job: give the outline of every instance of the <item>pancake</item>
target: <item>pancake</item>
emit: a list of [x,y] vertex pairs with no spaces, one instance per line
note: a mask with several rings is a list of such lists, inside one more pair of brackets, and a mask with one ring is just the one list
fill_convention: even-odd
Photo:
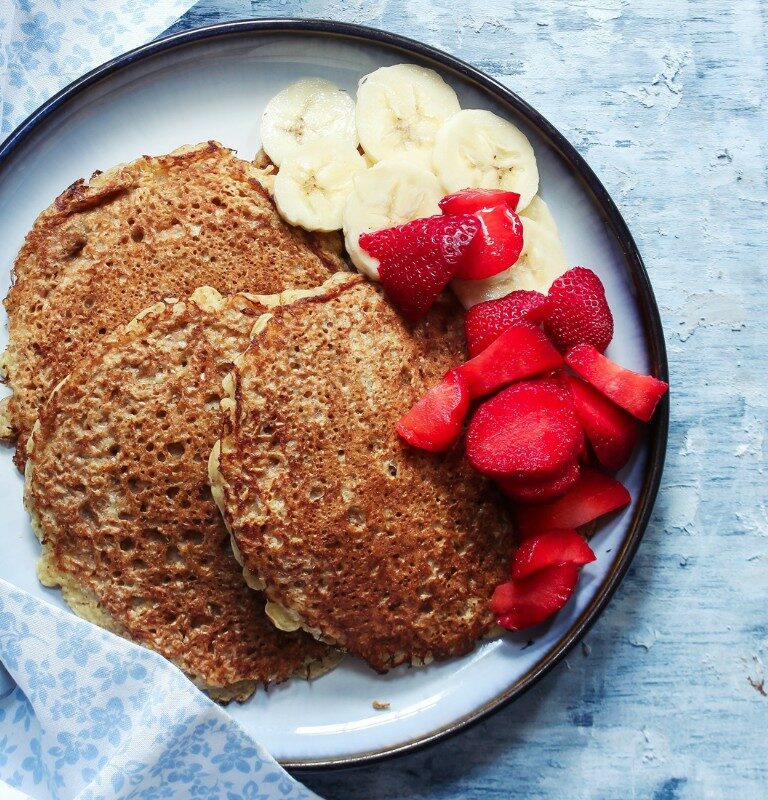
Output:
[[37,572],[43,584],[61,587],[64,598],[78,615],[159,652],[179,666],[195,683],[219,700],[246,699],[260,682],[279,682],[293,675],[312,676],[331,664],[336,654],[304,633],[288,634],[277,630],[264,615],[264,598],[247,587],[231,551],[228,532],[209,493],[207,459],[218,432],[221,383],[235,356],[247,346],[252,326],[267,306],[256,296],[235,295],[225,299],[212,288],[202,288],[186,302],[168,300],[152,306],[125,327],[104,338],[100,352],[80,361],[67,379],[59,384],[42,410],[29,441],[24,500],[43,549]]
[[268,171],[243,160],[213,141],[157,157],[146,157],[93,176],[88,184],[78,180],[39,215],[16,260],[13,272],[14,282],[5,301],[9,319],[9,345],[2,362],[12,394],[0,414],[0,433],[11,439],[18,437],[16,463],[23,468],[24,446],[39,409],[55,385],[108,332],[129,321],[144,308],[165,297],[186,297],[199,286],[210,285],[226,296],[242,291],[271,294],[293,287],[315,287],[344,266],[339,235],[311,235],[283,223],[262,183]]
[[503,499],[489,481],[470,469],[460,444],[447,454],[434,455],[409,447],[395,434],[395,421],[464,354],[462,314],[454,298],[442,298],[422,323],[411,329],[383,297],[379,288],[357,276],[339,275],[317,290],[262,317],[249,348],[236,360],[222,400],[222,436],[212,452],[209,465],[213,493],[233,536],[243,566],[260,580],[268,599],[267,614],[284,630],[302,629],[363,659],[380,672],[405,662],[422,664],[467,653],[495,625],[489,602],[495,586],[507,579],[512,545],[512,524]]

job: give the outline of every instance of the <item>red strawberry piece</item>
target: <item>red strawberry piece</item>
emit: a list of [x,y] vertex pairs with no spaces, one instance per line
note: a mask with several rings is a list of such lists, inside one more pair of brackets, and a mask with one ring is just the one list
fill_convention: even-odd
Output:
[[567,376],[566,380],[573,396],[575,410],[598,460],[606,468],[616,471],[627,463],[635,447],[639,434],[639,424],[628,414],[587,383],[577,377]]
[[521,506],[517,508],[517,519],[520,532],[524,537],[555,528],[575,528],[592,521],[603,515],[627,505],[631,500],[629,492],[619,481],[592,468],[584,467],[581,473],[581,477],[565,495],[553,501],[538,505]]
[[361,246],[379,261],[379,276],[383,287],[394,304],[409,321],[416,322],[424,316],[463,262],[469,245],[480,230],[479,220],[473,215],[451,215],[418,219],[400,226],[361,235],[359,241]]
[[572,563],[566,562],[541,569],[523,579],[510,581],[497,586],[492,599],[492,608],[500,625],[514,631],[531,627],[542,622],[565,606],[572,594],[578,581],[579,567]]
[[582,566],[595,560],[596,556],[582,535],[573,529],[558,529],[542,533],[525,540],[518,548],[514,556],[512,566],[512,576],[514,580],[522,579],[537,571],[564,562]]
[[567,352],[566,362],[570,367],[604,395],[634,416],[646,422],[651,419],[658,403],[670,386],[667,383],[648,375],[643,375],[620,366],[603,355],[591,345],[580,345]]
[[550,288],[548,296],[552,304],[551,312],[545,322],[545,329],[557,346],[564,352],[575,345],[587,342],[603,353],[612,339],[614,327],[613,317],[606,299],[604,287],[599,277],[591,270],[584,267],[575,267],[556,279]]
[[481,230],[468,247],[466,257],[456,272],[455,277],[462,279],[485,279],[505,270],[516,263],[523,248],[523,226],[517,214],[504,204],[476,211],[475,215],[481,226]]
[[489,393],[507,384],[563,366],[563,359],[544,333],[538,327],[526,322],[519,322],[508,329],[481,353],[465,363],[458,368],[466,380],[470,395],[473,399]]
[[474,213],[480,210],[500,205],[504,205],[514,212],[519,204],[520,195],[514,192],[494,189],[468,188],[445,197],[438,203],[444,214],[465,214]]
[[472,466],[480,472],[491,477],[542,478],[556,476],[574,459],[580,446],[583,434],[568,393],[556,381],[540,380],[516,384],[503,390],[478,408],[467,429],[466,442],[466,454]]
[[501,298],[482,302],[470,308],[465,317],[465,330],[470,356],[475,357],[494,341],[508,328],[516,322],[523,321],[539,324],[548,316],[551,306],[549,299],[541,293],[531,290],[517,290]]
[[563,495],[576,483],[580,475],[580,465],[574,460],[560,473],[553,477],[532,479],[498,478],[497,481],[502,490],[512,499],[521,503],[541,503]]
[[454,369],[448,372],[439,384],[430,389],[396,424],[397,433],[411,445],[431,452],[442,452],[450,449],[460,436],[464,419],[469,408],[469,396],[466,383],[458,370]]

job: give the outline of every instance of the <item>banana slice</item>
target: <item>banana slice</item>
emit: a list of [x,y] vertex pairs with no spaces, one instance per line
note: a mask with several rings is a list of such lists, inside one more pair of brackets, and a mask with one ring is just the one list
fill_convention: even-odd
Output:
[[546,294],[554,280],[566,271],[568,266],[555,221],[545,202],[536,195],[520,216],[523,226],[524,246],[519,259],[512,267],[490,278],[479,280],[454,280],[451,286],[461,302],[467,309],[480,302],[501,297],[516,289],[535,290]]
[[438,203],[443,194],[439,181],[432,173],[405,158],[384,159],[356,177],[344,209],[343,222],[346,249],[354,265],[364,274],[377,281],[379,262],[360,247],[359,238],[361,234],[403,224],[418,218],[440,214]]
[[366,162],[354,146],[342,140],[331,138],[324,138],[319,140],[294,147],[285,158],[274,180],[274,200],[281,215],[288,222],[312,231],[332,231],[342,228],[342,217],[346,201],[352,190],[353,178],[367,169]]
[[431,154],[437,132],[445,120],[457,113],[461,107],[455,92],[435,71],[410,64],[399,64],[381,68],[363,77],[358,87],[356,117],[357,130],[361,146],[374,161],[409,153],[418,154],[426,168],[431,168]]
[[331,136],[354,147],[358,144],[355,120],[355,106],[351,96],[329,81],[317,78],[305,78],[294,83],[281,91],[269,101],[262,116],[261,127],[262,147],[274,164],[280,166],[287,153],[296,146]]
[[434,170],[448,193],[455,192],[470,187],[500,189],[517,192],[520,196],[519,209],[525,209],[538,190],[539,176],[533,148],[524,134],[511,123],[489,111],[481,110],[462,110],[446,121],[437,133],[433,157]]

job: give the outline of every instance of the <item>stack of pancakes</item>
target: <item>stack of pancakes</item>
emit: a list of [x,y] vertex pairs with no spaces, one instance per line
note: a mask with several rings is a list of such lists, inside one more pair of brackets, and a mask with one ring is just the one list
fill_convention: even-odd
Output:
[[348,272],[337,237],[310,235],[282,222],[265,188],[266,172],[213,142],[116,167],[67,189],[36,221],[14,265],[14,283],[6,300],[10,339],[2,364],[13,394],[3,403],[3,430],[17,445],[15,461],[25,472],[25,501],[43,548],[38,573],[44,584],[59,587],[75,613],[162,653],[218,700],[246,699],[259,684],[321,674],[337,661],[341,650],[357,655],[377,670],[464,654],[494,625],[488,603],[494,586],[504,579],[511,546],[510,521],[491,485],[466,466],[459,451],[437,456],[413,450],[397,440],[393,422],[464,353],[461,313],[448,299],[415,328],[406,325],[373,285]]

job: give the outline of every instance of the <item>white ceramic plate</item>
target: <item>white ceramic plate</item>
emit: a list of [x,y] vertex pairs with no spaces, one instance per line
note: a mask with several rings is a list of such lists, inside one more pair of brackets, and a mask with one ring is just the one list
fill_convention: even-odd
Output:
[[[541,193],[557,220],[570,263],[591,265],[603,279],[616,320],[616,334],[609,355],[630,368],[666,376],[666,360],[657,310],[647,277],[626,226],[598,180],[565,139],[520,99],[472,68],[442,53],[391,35],[341,24],[303,21],[249,21],[185,33],[127,54],[77,82],[36,112],[0,147],[0,294],[6,295],[12,262],[37,214],[68,184],[95,171],[147,154],[163,154],[183,144],[215,138],[248,159],[259,149],[259,119],[266,102],[279,90],[301,76],[321,76],[354,93],[359,77],[381,66],[404,61],[426,64],[439,71],[458,92],[462,108],[486,108],[511,119],[528,134],[535,148],[541,176]],[[330,675],[312,683],[294,681],[255,695],[247,704],[229,706],[229,712],[285,764],[299,767],[348,764],[405,751],[455,731],[522,693],[567,651],[599,614],[622,577],[642,534],[656,493],[664,455],[668,410],[665,402],[636,455],[620,476],[633,495],[633,504],[599,531],[593,543],[598,559],[584,569],[576,597],[552,622],[527,635],[513,635],[481,645],[469,656],[423,669],[399,668],[382,677],[350,657]],[[0,506],[4,547],[0,576],[37,596],[63,607],[59,593],[40,586],[34,571],[39,548],[22,507],[22,482],[6,449],[0,455]],[[374,699],[390,703],[389,710],[373,710]],[[0,344],[5,345],[6,331],[3,323]]]

